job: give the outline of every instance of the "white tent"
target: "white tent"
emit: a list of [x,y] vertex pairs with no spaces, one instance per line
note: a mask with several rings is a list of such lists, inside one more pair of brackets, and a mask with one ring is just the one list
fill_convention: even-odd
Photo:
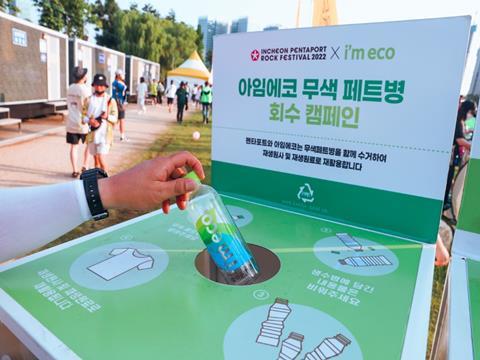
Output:
[[170,84],[171,79],[172,81],[173,79],[177,86],[181,81],[188,82],[190,86],[196,84],[198,85],[202,84],[206,81],[209,81],[211,77],[210,73],[202,61],[196,50],[194,51],[188,60],[187,60],[177,68],[168,72],[167,75],[167,84]]

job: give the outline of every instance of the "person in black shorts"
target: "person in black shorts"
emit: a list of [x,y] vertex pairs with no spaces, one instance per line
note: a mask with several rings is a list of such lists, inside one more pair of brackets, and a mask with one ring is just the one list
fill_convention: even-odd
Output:
[[[78,146],[81,141],[84,145],[88,131],[88,126],[82,122],[82,113],[85,102],[92,92],[90,87],[86,83],[86,79],[87,69],[79,67],[75,67],[73,71],[73,75],[75,82],[68,88],[67,95],[67,101],[68,115],[66,121],[66,141],[70,146],[70,159],[73,171],[71,176],[75,178],[79,177],[80,173],[78,169]],[[88,156],[87,145],[83,152],[83,159],[81,172],[85,171],[87,167],[87,162]]]
[[125,134],[125,110],[127,102],[126,101],[126,97],[127,87],[124,81],[124,73],[122,69],[117,69],[115,73],[115,80],[112,84],[112,97],[116,102],[118,110],[118,120],[120,127],[120,140],[123,141],[128,141],[128,140]]

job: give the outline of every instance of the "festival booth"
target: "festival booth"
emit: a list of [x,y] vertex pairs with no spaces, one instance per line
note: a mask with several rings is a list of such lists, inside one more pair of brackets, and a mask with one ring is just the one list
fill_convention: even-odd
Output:
[[472,149],[466,171],[465,184],[458,222],[453,244],[451,267],[449,274],[449,316],[448,320],[449,328],[449,343],[448,347],[449,359],[458,359],[471,360],[480,358],[480,219],[480,133],[480,129],[476,126],[473,138]]
[[[0,319],[38,358],[68,358],[263,359],[420,359],[425,358],[433,271],[434,251],[451,149],[451,141],[470,22],[470,17],[451,18],[226,35],[215,38],[216,105],[213,114],[212,169],[213,186],[218,190],[259,263],[261,275],[256,284],[245,286],[223,285],[186,213],[174,209],[167,217],[157,211],[5,265],[0,270]],[[425,136],[435,127],[435,136]]]
[[126,55],[126,67],[125,82],[126,82],[129,95],[131,97],[136,101],[137,96],[136,91],[141,77],[143,77],[148,85],[154,80],[159,81],[160,77],[160,64],[155,62],[144,59],[130,55]]
[[68,79],[68,37],[61,33],[0,11],[0,107],[8,108],[12,117],[21,118],[36,117],[55,113],[55,104],[64,103],[67,97]]
[[209,80],[210,76],[210,73],[204,64],[196,50],[191,55],[188,60],[187,60],[177,68],[168,72],[167,75],[167,82],[166,86],[168,87],[172,79],[178,87],[181,81],[188,82],[191,87],[195,84],[200,85]]
[[[69,56],[70,70],[77,66],[83,67],[88,69],[87,78],[87,84],[91,84],[92,81],[95,74],[100,73],[105,75],[107,79],[107,83],[111,85],[115,79],[115,72],[119,69],[125,71],[126,56],[124,53],[77,38],[71,38],[69,41]],[[72,71],[70,82],[74,82]],[[111,86],[109,90],[111,92]]]

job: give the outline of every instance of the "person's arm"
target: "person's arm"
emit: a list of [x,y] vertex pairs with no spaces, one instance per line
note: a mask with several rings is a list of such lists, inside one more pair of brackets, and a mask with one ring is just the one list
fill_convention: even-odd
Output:
[[113,124],[117,123],[118,119],[118,109],[116,101],[114,98],[111,98],[109,106],[108,116],[107,121],[112,124]]
[[[86,199],[82,180],[59,184],[21,188],[8,188],[0,189],[0,218],[2,222],[0,229],[0,262],[23,255],[45,245],[91,218],[91,214]],[[200,161],[188,152],[180,152],[167,157],[159,157],[142,163],[126,171],[111,177],[99,180],[98,184],[101,201],[106,209],[125,208],[139,210],[152,210],[161,206],[164,212],[168,213],[170,204],[169,199],[176,197],[176,202],[180,210],[185,209],[187,204],[187,193],[196,189],[197,185],[192,179],[179,178],[186,173],[185,167],[193,169],[200,178],[204,179],[204,172]]]
[[468,142],[465,138],[461,137],[460,137],[456,139],[456,143],[460,146],[461,146],[465,147],[469,152],[471,148],[471,146],[470,142]]
[[0,189],[0,216],[2,224],[0,228],[0,262],[25,254],[46,244],[91,218],[85,195],[82,181],[78,180],[60,184],[21,188],[10,188]]

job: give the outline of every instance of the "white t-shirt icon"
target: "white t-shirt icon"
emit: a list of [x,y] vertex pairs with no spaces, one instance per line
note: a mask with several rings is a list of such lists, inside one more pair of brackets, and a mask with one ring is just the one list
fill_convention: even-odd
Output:
[[137,249],[129,248],[120,248],[118,249],[113,249],[110,253],[111,257],[96,264],[88,267],[90,271],[107,281],[109,281],[133,269],[144,270],[153,268],[154,260],[151,256],[140,253]]

